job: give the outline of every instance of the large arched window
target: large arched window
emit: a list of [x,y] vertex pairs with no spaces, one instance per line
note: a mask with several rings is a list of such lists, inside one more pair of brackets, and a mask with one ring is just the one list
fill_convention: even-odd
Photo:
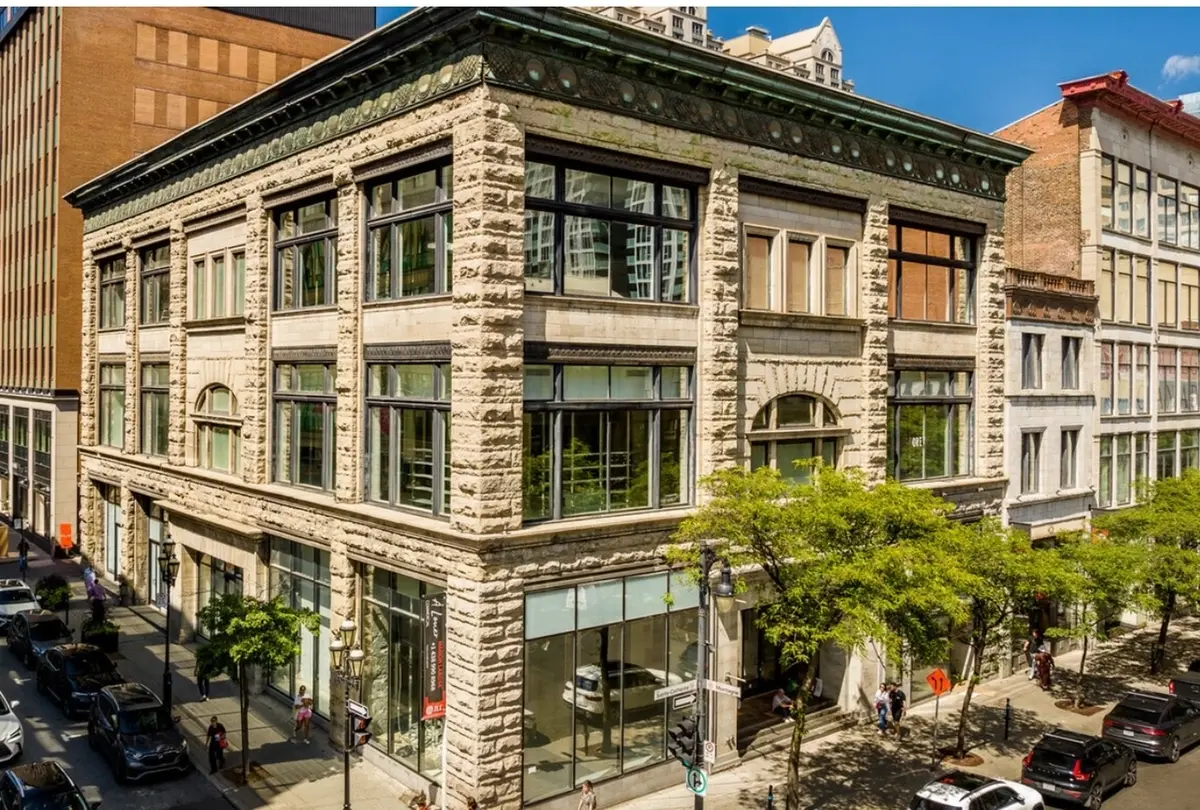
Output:
[[238,473],[239,441],[241,418],[238,414],[237,401],[230,389],[219,385],[207,387],[200,395],[193,418],[196,424],[196,446],[199,466],[220,472]]
[[839,428],[837,415],[831,407],[816,397],[802,394],[791,394],[777,398],[763,407],[756,416],[749,436],[751,449],[751,470],[767,465],[777,468],[785,478],[800,483],[807,483],[812,475],[812,466],[797,466],[796,462],[817,459],[830,466],[838,466],[843,441],[848,432],[845,428]]
[[831,63],[835,61],[835,56],[833,51],[829,49],[826,49],[822,51],[821,57],[824,61],[831,62]]

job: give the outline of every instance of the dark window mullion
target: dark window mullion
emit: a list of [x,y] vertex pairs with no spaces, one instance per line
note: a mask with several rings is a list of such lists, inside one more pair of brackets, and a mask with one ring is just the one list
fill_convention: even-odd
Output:
[[451,199],[428,204],[423,206],[376,217],[368,218],[367,223],[372,228],[387,225],[397,225],[410,221],[426,218],[432,215],[452,212],[453,207]]
[[332,227],[280,240],[278,239],[274,242],[276,248],[291,247],[306,243],[318,241],[325,238],[332,237],[336,238],[338,231],[338,227],[336,224]]
[[557,520],[562,518],[563,506],[563,422],[565,414],[561,411],[552,411],[551,422],[552,469],[551,484],[551,518]]
[[400,417],[402,409],[394,406],[389,408],[388,465],[388,476],[389,480],[387,498],[389,504],[395,505],[399,503],[400,488],[399,483],[399,473],[401,465],[399,455],[402,443],[399,434]]
[[434,285],[433,294],[443,293],[447,288],[445,276],[445,253],[446,247],[444,219],[444,212],[438,212],[434,215],[435,243]]
[[443,483],[442,479],[444,472],[443,440],[445,428],[443,422],[444,415],[439,410],[433,410],[431,422],[433,426],[432,449],[433,458],[431,512],[434,516],[442,514],[443,495]]
[[[659,486],[662,465],[661,436],[660,432],[662,415],[661,410],[655,409],[651,414],[649,422],[650,432],[648,439],[649,468],[648,483],[650,490],[648,500],[649,508],[660,509]],[[680,475],[685,474],[680,468]]]

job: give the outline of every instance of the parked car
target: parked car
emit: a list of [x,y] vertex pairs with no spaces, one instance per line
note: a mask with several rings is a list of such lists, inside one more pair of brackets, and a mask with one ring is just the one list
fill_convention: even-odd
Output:
[[[654,691],[667,685],[668,680],[673,684],[683,682],[679,677],[659,671],[652,671],[640,666],[618,661],[609,661],[607,666],[609,683],[610,713],[622,712],[629,713],[659,705],[654,699]],[[577,669],[574,682],[565,682],[562,699],[589,717],[600,717],[603,713],[603,692],[600,665],[588,664]]]
[[1200,740],[1200,706],[1170,694],[1136,691],[1124,696],[1104,718],[1103,727],[1104,738],[1118,741],[1138,751],[1173,762],[1178,761],[1182,750]]
[[7,645],[9,652],[24,662],[27,667],[34,669],[41,661],[46,651],[55,646],[70,642],[73,636],[66,624],[53,612],[41,609],[21,611],[14,616],[7,629]]
[[908,806],[909,810],[1044,810],[1043,798],[1038,791],[1017,783],[961,771],[949,771],[936,778],[918,791]]
[[[1200,669],[1189,668],[1189,671],[1177,674],[1170,680],[1168,687],[1169,693],[1191,701],[1200,703]],[[1195,667],[1200,661],[1196,661],[1191,665]]]
[[18,579],[0,579],[0,629],[4,629],[17,613],[27,610],[34,610],[40,607],[28,585]]
[[57,646],[47,651],[37,670],[37,688],[40,693],[47,694],[60,705],[70,719],[89,710],[94,696],[103,687],[117,684],[125,681],[111,660],[96,646],[84,644],[67,644]]
[[20,757],[23,752],[24,744],[23,725],[15,710],[19,705],[18,701],[10,703],[2,693],[0,693],[0,763],[10,762]]
[[1057,728],[1043,737],[1023,760],[1021,783],[1039,790],[1044,796],[1057,798],[1080,804],[1091,810],[1101,807],[1105,795],[1115,788],[1134,785],[1137,780],[1137,760],[1133,750],[1123,745],[1097,737]]
[[43,762],[20,765],[3,772],[0,776],[0,810],[90,810],[99,810],[101,803],[89,804],[79,788],[56,760],[48,760]]
[[168,710],[151,690],[139,683],[122,683],[101,689],[93,701],[88,720],[88,737],[90,746],[104,755],[118,782],[135,781],[157,774],[186,774],[192,766],[186,742]]

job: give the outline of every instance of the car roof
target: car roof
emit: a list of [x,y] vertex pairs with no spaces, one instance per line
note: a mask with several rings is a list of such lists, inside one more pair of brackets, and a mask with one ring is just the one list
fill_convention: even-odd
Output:
[[65,788],[74,788],[74,784],[66,772],[58,762],[51,760],[41,762],[22,764],[9,769],[9,773],[14,777],[20,787],[26,792],[31,790],[42,791],[59,791]]
[[0,590],[15,589],[22,589],[29,590],[29,586],[26,583],[19,579],[0,579]]
[[959,770],[950,770],[937,777],[935,783],[958,789],[965,796],[997,783],[995,779],[982,775]]
[[68,658],[77,655],[96,653],[102,652],[98,646],[90,644],[80,643],[61,644],[55,648]]
[[1171,701],[1175,699],[1172,694],[1138,690],[1130,692],[1125,695],[1119,700],[1119,704],[1140,706],[1153,709],[1162,709]]
[[1035,747],[1040,747],[1058,751],[1074,752],[1092,742],[1099,740],[1099,738],[1091,735],[1059,728],[1045,734]]
[[142,684],[134,682],[127,682],[106,687],[102,690],[110,695],[118,703],[118,709],[122,711],[143,708],[157,708],[163,704],[155,693]]

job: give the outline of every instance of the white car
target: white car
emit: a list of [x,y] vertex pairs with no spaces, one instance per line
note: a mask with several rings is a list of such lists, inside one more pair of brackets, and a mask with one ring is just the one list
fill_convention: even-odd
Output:
[[0,693],[0,762],[6,763],[15,760],[22,754],[24,746],[23,725],[14,710],[19,703],[10,704],[2,693]]
[[908,810],[1045,810],[1043,798],[1036,790],[1018,783],[960,771],[951,771],[942,775],[919,790],[908,806]]
[[[654,701],[654,692],[661,687],[683,681],[679,676],[618,661],[609,661],[608,666],[610,713],[620,710],[625,713],[636,712],[662,703]],[[577,668],[574,684],[569,681],[564,684],[562,699],[587,715],[598,717],[603,714],[603,693],[600,667],[595,664],[588,664]],[[625,679],[622,685],[622,673]]]
[[4,629],[17,613],[24,610],[36,610],[40,607],[28,585],[18,579],[0,579],[0,629]]

